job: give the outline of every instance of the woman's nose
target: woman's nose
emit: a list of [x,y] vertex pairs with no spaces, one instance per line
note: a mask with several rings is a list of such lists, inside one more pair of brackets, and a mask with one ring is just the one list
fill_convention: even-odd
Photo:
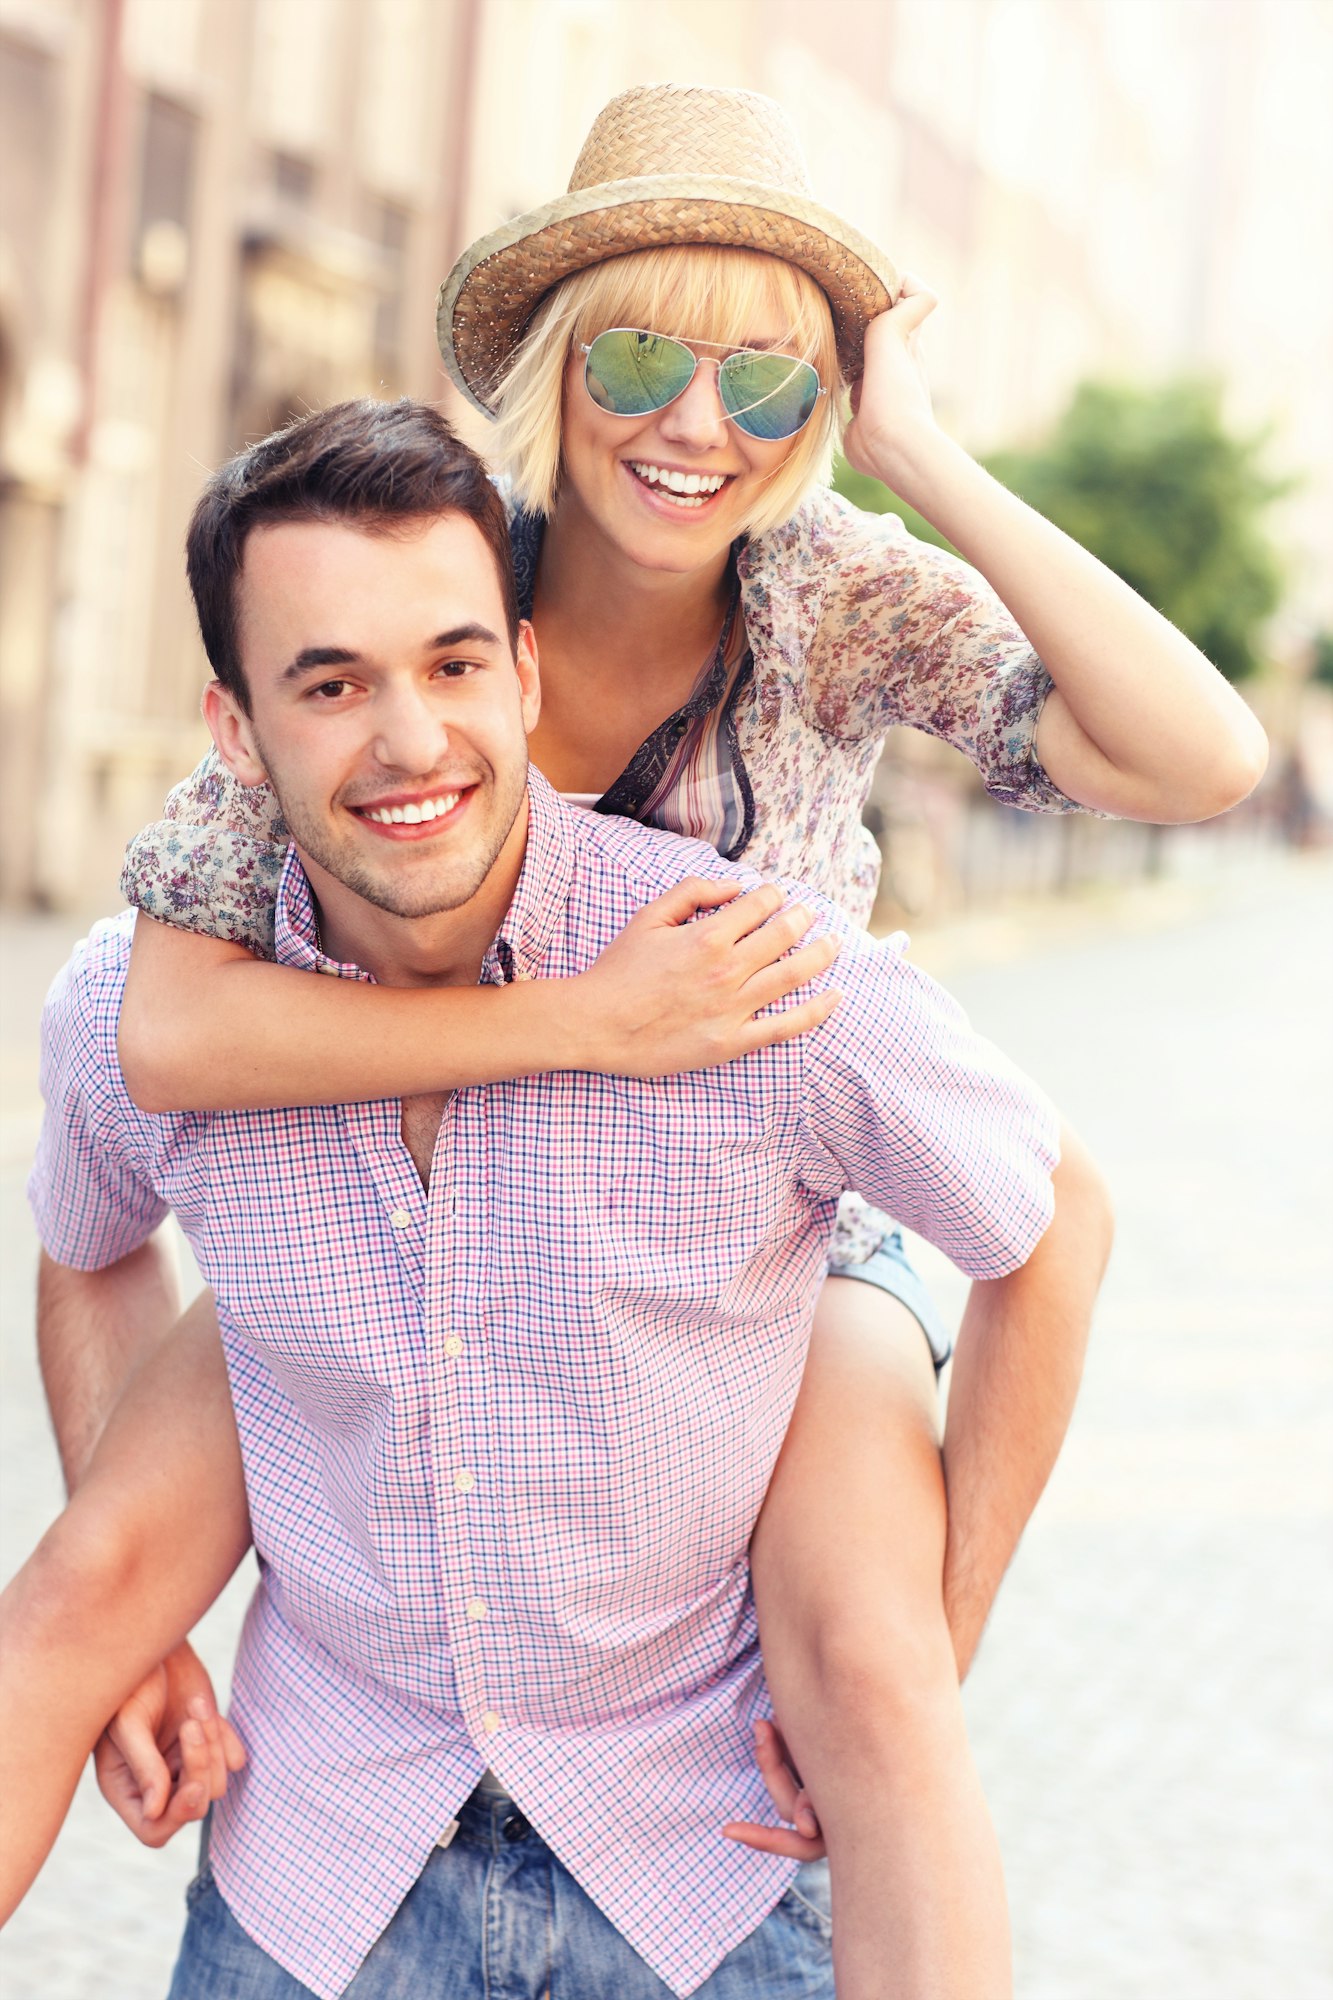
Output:
[[662,412],[659,425],[663,436],[698,449],[710,448],[726,441],[727,421],[718,390],[718,362],[711,359],[700,359],[688,387]]

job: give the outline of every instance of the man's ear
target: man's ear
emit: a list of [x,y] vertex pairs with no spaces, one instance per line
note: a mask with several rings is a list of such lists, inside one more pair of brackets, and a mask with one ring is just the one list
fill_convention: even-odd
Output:
[[519,682],[525,731],[530,735],[537,724],[540,712],[541,696],[537,651],[535,637],[531,623],[524,619],[520,621],[515,662]]
[[230,772],[243,786],[254,786],[268,782],[268,775],[259,753],[250,720],[234,695],[215,678],[206,685],[202,700],[202,711],[220,758]]

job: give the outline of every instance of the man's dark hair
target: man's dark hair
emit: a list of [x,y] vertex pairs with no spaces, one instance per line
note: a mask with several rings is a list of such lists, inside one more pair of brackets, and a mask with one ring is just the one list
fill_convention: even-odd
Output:
[[300,419],[236,455],[210,478],[192,514],[187,536],[187,571],[205,650],[216,677],[248,713],[251,704],[238,651],[236,590],[248,534],[257,526],[301,521],[348,522],[369,532],[389,532],[445,514],[461,514],[477,526],[490,549],[499,579],[511,649],[517,646],[519,617],[505,509],[480,460],[434,409],[406,398],[393,402],[347,401]]

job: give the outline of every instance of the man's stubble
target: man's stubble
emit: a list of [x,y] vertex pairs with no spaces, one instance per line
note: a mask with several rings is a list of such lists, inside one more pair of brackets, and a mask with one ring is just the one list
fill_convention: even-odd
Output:
[[[350,836],[340,842],[328,817],[308,809],[302,797],[289,793],[256,732],[255,743],[291,838],[302,852],[356,896],[385,913],[404,919],[419,919],[459,909],[475,898],[497,861],[521,810],[527,787],[527,760],[518,758],[507,781],[481,759],[474,781],[477,788],[468,808],[469,820],[483,805],[485,827],[474,822],[466,850],[440,856],[435,870],[394,868],[392,845],[386,842],[385,866],[376,870]],[[334,800],[334,812],[356,800]],[[414,845],[403,849],[406,856],[416,856]],[[411,780],[414,788],[425,789],[418,780]],[[456,789],[452,783],[439,789]]]

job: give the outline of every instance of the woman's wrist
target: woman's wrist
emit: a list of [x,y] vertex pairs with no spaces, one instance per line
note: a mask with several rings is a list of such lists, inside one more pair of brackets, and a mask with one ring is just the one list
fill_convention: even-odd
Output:
[[969,454],[930,419],[898,426],[875,452],[872,474],[942,533],[948,534],[948,527],[937,516],[949,511],[949,495],[960,477],[981,471]]
[[597,1042],[596,1021],[586,983],[587,974],[564,978],[519,980],[503,989],[510,1012],[510,1046],[523,1053],[507,1068],[512,1076],[594,1068]]

